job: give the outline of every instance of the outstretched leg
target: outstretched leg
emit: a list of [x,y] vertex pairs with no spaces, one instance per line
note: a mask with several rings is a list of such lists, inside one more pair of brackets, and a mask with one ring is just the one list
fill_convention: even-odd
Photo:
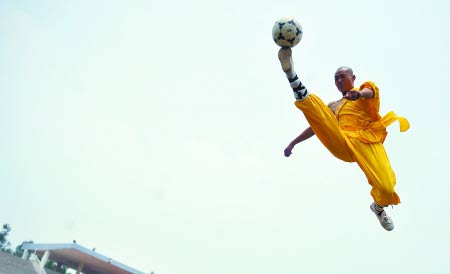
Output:
[[353,162],[354,160],[351,149],[348,147],[352,145],[347,141],[347,137],[343,134],[339,126],[336,118],[334,114],[326,104],[317,96],[313,94],[310,94],[306,88],[299,79],[294,69],[292,58],[292,52],[291,48],[281,48],[278,53],[278,57],[283,71],[288,79],[296,100],[295,105],[301,110],[315,134],[330,152],[336,157],[347,162]]
[[280,61],[282,68],[286,75],[293,90],[296,100],[304,100],[309,94],[305,86],[301,82],[298,77],[294,69],[292,57],[292,52],[291,48],[281,48],[278,53],[278,57]]

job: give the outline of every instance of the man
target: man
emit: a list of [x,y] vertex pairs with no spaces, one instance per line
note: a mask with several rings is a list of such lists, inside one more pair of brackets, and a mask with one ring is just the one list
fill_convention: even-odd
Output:
[[286,75],[296,98],[295,105],[302,111],[310,126],[305,130],[287,146],[284,152],[285,156],[289,157],[295,145],[315,135],[335,157],[347,162],[356,162],[365,174],[369,183],[372,187],[371,192],[374,201],[370,206],[384,229],[391,231],[394,227],[393,221],[383,209],[389,205],[397,205],[401,201],[394,189],[396,182],[395,176],[384,148],[383,143],[387,134],[386,127],[396,121],[400,121],[400,131],[406,131],[409,127],[409,123],[405,118],[396,116],[394,112],[390,112],[382,118],[379,113],[379,89],[373,82],[365,82],[359,88],[354,86],[355,76],[351,68],[347,67],[339,67],[335,74],[335,85],[342,94],[342,99],[326,105],[315,94],[310,94],[298,77],[293,66],[291,48],[280,48],[278,55],[282,68]]

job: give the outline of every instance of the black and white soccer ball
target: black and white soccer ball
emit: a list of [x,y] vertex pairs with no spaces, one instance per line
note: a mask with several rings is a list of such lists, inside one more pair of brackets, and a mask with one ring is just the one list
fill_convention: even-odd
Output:
[[302,28],[300,24],[297,20],[292,17],[283,17],[275,22],[272,31],[272,36],[274,41],[278,46],[283,47],[293,47],[297,45],[300,41],[303,33]]

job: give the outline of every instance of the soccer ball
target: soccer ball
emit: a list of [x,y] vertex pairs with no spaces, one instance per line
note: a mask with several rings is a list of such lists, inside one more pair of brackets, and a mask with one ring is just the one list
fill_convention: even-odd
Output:
[[303,33],[302,28],[300,24],[297,20],[292,17],[283,17],[275,22],[272,31],[272,35],[273,39],[278,46],[283,47],[293,47],[297,45],[300,41]]

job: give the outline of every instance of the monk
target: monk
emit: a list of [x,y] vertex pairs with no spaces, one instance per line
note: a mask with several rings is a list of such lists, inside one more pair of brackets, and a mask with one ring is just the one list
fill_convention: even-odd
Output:
[[342,95],[341,99],[325,105],[319,97],[309,92],[300,80],[294,69],[291,48],[281,48],[278,53],[280,63],[293,91],[295,99],[295,106],[302,111],[310,126],[306,129],[288,145],[284,151],[286,157],[290,156],[295,145],[311,137],[316,135],[325,147],[337,158],[346,162],[356,162],[364,173],[371,187],[371,194],[373,201],[370,206],[383,228],[388,231],[393,230],[394,226],[392,219],[387,215],[385,208],[390,205],[396,205],[400,203],[400,198],[394,189],[396,179],[383,145],[387,133],[385,128],[397,120],[400,124],[400,131],[405,131],[409,129],[409,123],[407,119],[398,116],[393,112],[389,112],[383,117],[379,114],[380,98],[379,90],[374,82],[367,81],[355,88],[355,81],[356,77],[351,68],[343,66],[337,69],[334,76],[336,87]]

